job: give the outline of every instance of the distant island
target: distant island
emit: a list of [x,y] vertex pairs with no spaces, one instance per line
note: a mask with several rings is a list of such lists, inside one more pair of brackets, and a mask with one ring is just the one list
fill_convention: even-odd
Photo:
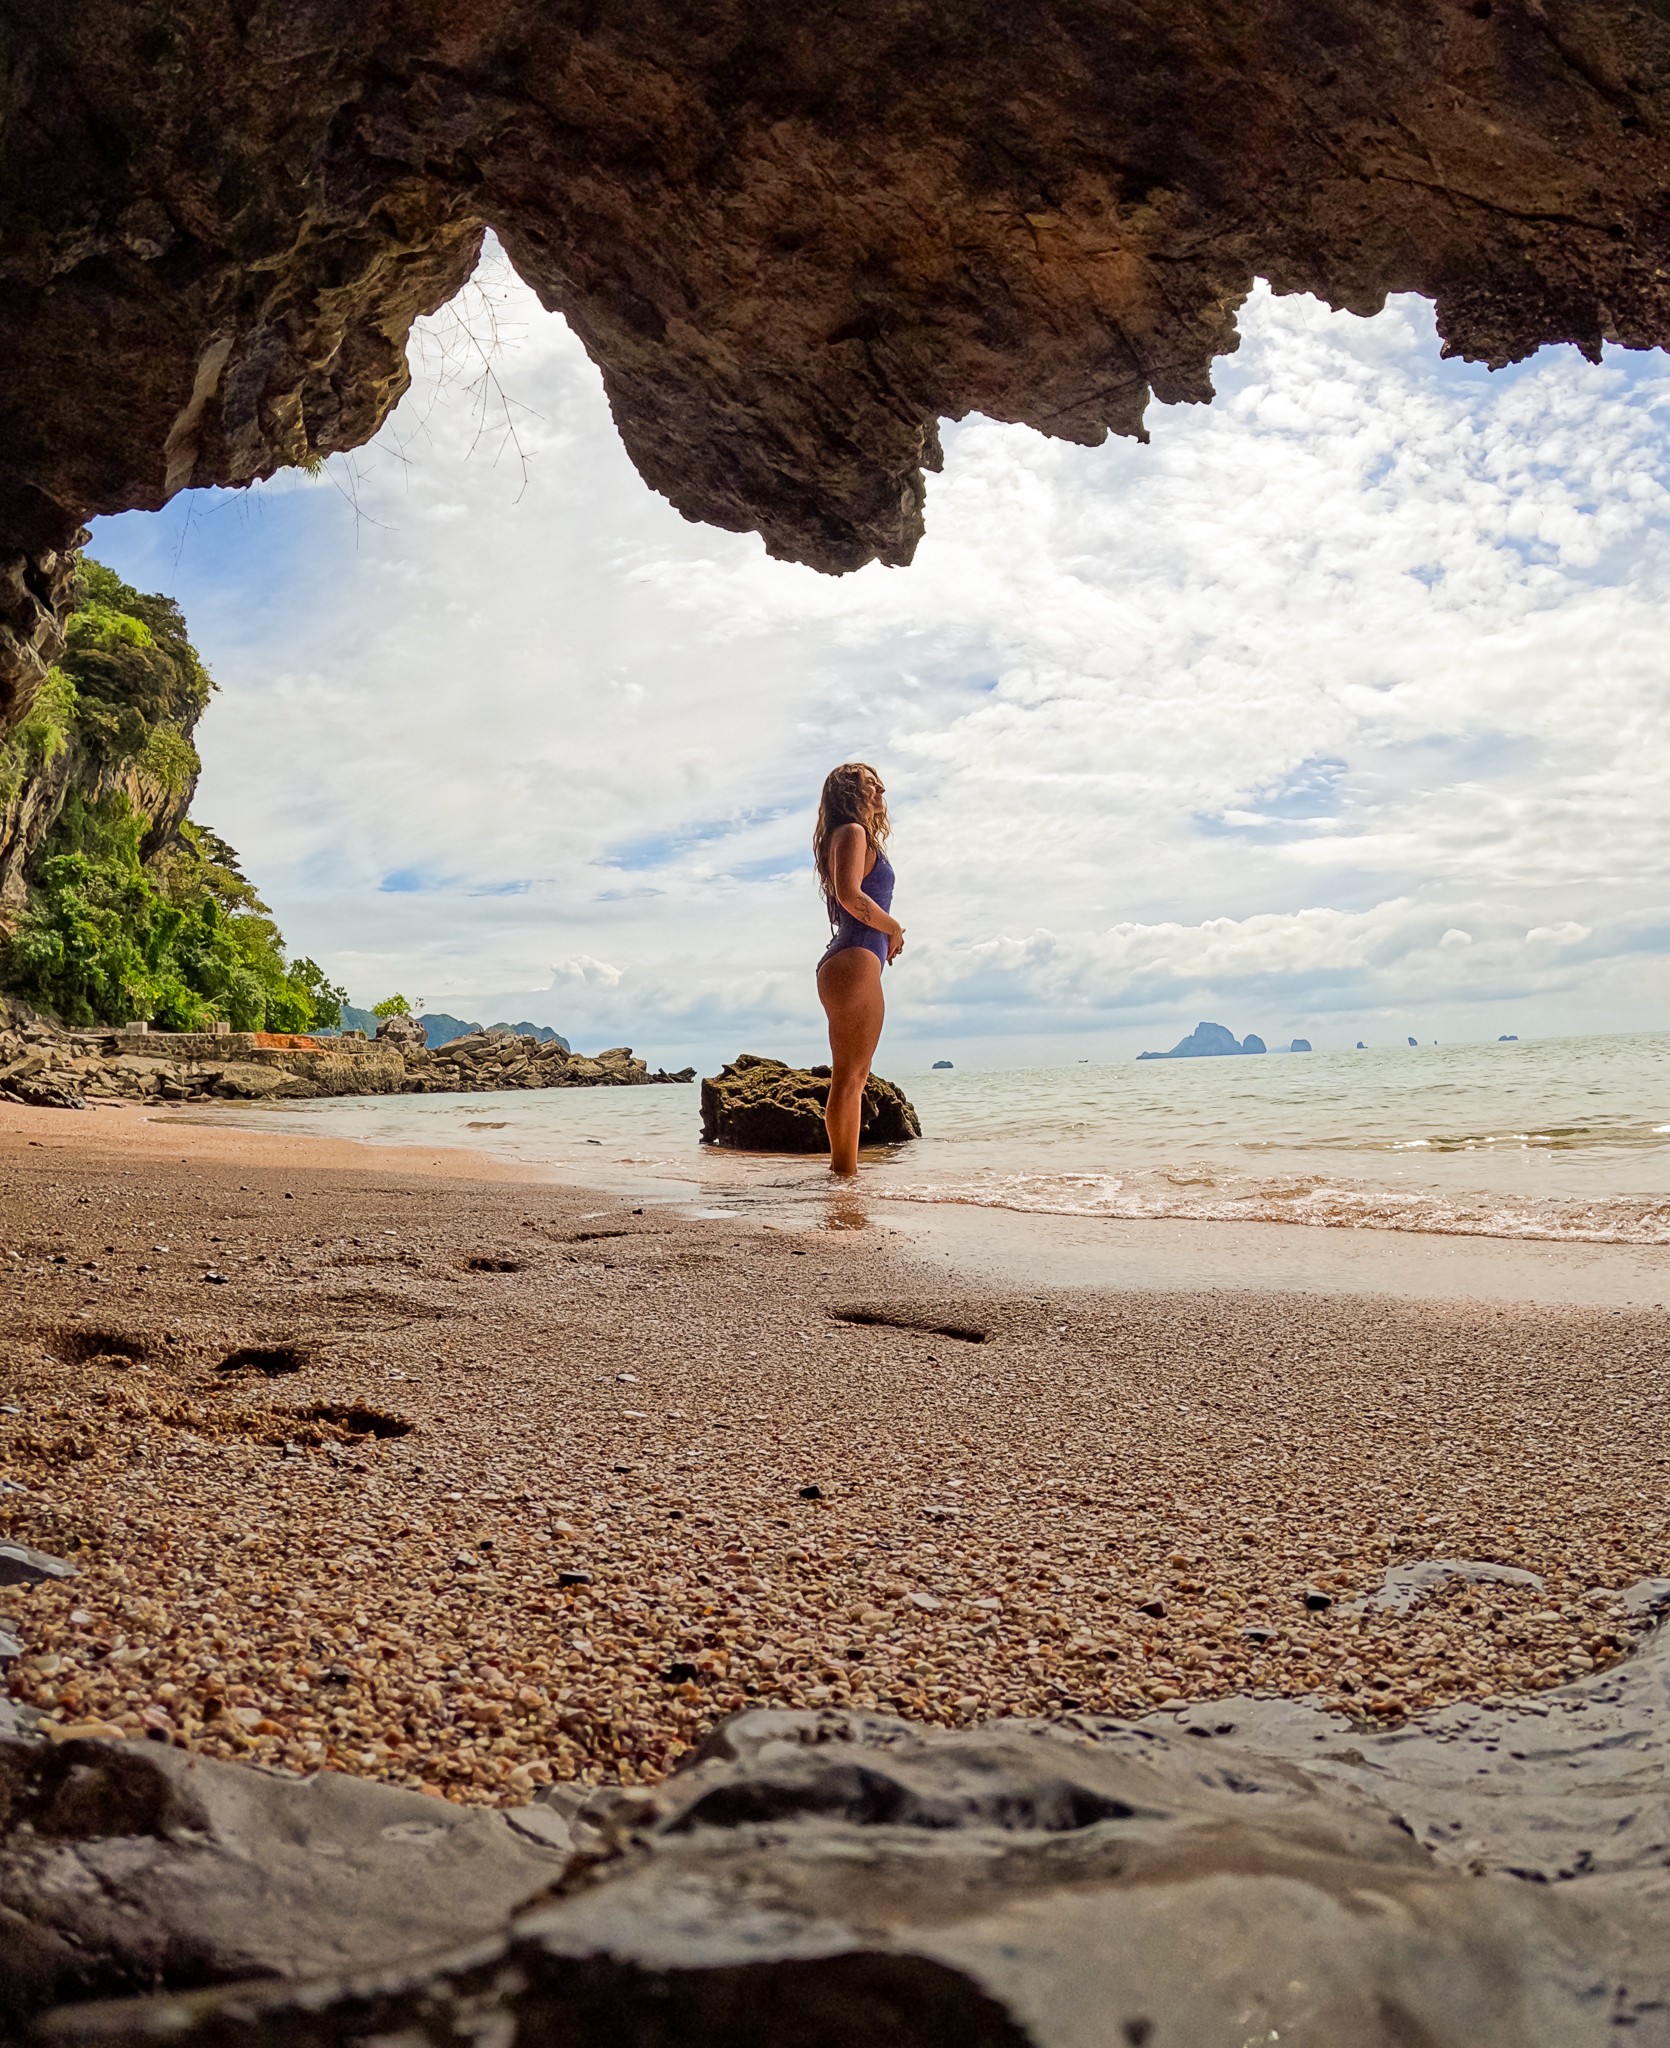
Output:
[[1238,1040],[1228,1028],[1214,1022],[1201,1022],[1195,1029],[1168,1052],[1145,1052],[1137,1056],[1142,1060],[1172,1059],[1260,1054],[1267,1052],[1266,1044],[1255,1034],[1250,1034],[1243,1040]]
[[942,1059],[934,1062],[931,1070],[936,1071],[953,1069],[953,1063],[949,1060]]

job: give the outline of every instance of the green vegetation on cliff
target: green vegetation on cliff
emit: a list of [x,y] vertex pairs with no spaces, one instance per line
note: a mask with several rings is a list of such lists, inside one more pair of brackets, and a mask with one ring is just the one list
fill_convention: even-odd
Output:
[[0,805],[10,806],[33,777],[50,767],[67,749],[75,720],[78,697],[73,684],[60,667],[51,669],[24,720],[0,746]]
[[0,942],[0,985],[71,1025],[122,1024],[141,1017],[178,1031],[224,1021],[241,1030],[305,1031],[336,1026],[344,997],[311,959],[289,961],[278,928],[226,842],[186,816],[201,765],[191,735],[214,687],[171,600],[139,594],[100,564],[85,560],[63,653],[26,718],[0,749],[0,868],[9,860],[21,878],[22,904],[9,937]]

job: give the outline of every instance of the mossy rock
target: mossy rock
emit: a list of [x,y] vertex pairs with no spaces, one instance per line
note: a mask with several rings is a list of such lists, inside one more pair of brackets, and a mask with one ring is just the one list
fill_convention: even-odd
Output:
[[[797,1070],[771,1058],[744,1054],[701,1083],[702,1141],[738,1149],[808,1153],[827,1153],[828,1143],[823,1118],[831,1072],[828,1066]],[[894,1144],[921,1137],[921,1127],[914,1107],[894,1084],[872,1075],[865,1087],[860,1145]]]

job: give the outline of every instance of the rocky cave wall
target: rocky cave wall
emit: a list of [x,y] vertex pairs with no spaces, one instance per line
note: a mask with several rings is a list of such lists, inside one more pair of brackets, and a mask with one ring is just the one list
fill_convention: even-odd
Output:
[[455,294],[489,225],[547,305],[568,317],[603,372],[620,432],[643,477],[689,517],[761,534],[771,552],[833,571],[911,559],[941,419],[976,411],[1086,443],[1141,431],[1147,399],[1203,401],[1254,276],[1368,314],[1393,290],[1433,296],[1446,348],[1499,366],[1547,343],[1661,345],[1670,333],[1664,256],[1670,176],[1670,9],[1658,0],[955,0],[44,0],[0,4],[0,732],[21,713],[51,652],[79,527],[91,515],[158,505],[186,485],[241,484],[365,441],[404,391],[409,324]]

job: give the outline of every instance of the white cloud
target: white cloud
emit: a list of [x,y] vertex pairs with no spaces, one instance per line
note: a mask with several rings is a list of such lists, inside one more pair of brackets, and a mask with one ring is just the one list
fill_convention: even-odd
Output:
[[[486,388],[467,392],[458,329],[436,321],[412,396],[378,442],[333,479],[272,493],[308,563],[286,607],[255,555],[224,582],[243,604],[181,593],[226,689],[204,729],[204,811],[240,845],[298,943],[343,970],[361,998],[407,982],[450,1009],[548,1015],[583,1043],[627,1034],[666,1057],[756,1046],[810,1051],[820,1028],[809,972],[824,935],[804,850],[818,779],[835,758],[876,758],[891,788],[909,953],[890,984],[894,1037],[1036,1055],[1073,1032],[1073,1049],[1132,1049],[1208,1013],[1279,1038],[1320,1018],[1347,1040],[1382,1016],[1488,1031],[1662,1022],[1669,830],[1658,795],[1670,757],[1665,650],[1670,640],[1670,378],[1658,356],[1591,367],[1561,350],[1499,378],[1439,361],[1426,306],[1399,301],[1371,322],[1257,294],[1213,408],[1155,409],[1152,445],[1083,450],[975,419],[951,429],[916,566],[832,580],[766,558],[757,540],[690,526],[641,486],[618,447],[595,374],[567,330],[501,277],[500,320],[521,330],[499,361],[527,473]],[[199,526],[164,581],[208,582]],[[128,520],[105,551],[133,574],[144,545]]]
[[582,955],[554,964],[552,971],[552,987],[573,983],[608,988],[618,987],[623,980],[623,970],[613,964]]

